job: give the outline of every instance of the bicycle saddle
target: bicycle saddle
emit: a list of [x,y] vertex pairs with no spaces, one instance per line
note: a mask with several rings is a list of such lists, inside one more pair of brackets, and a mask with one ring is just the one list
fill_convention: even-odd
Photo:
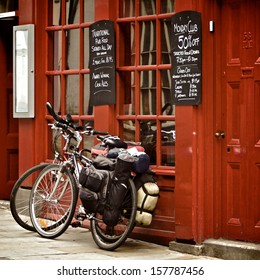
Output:
[[110,148],[108,149],[117,148],[121,148],[126,149],[128,144],[123,141],[118,137],[113,136],[109,136],[102,139],[102,144],[106,147]]

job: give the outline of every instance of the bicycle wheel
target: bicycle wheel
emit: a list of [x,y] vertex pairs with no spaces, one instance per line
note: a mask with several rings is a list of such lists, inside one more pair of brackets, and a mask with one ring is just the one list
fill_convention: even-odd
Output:
[[45,167],[49,165],[48,163],[45,164],[41,164],[34,166],[26,171],[26,172],[22,174],[16,182],[12,190],[10,197],[10,207],[11,213],[15,221],[22,227],[27,230],[36,231],[32,224],[29,213],[29,204],[30,194],[33,184],[40,173]]
[[32,223],[39,235],[46,238],[55,238],[59,236],[67,229],[70,224],[74,214],[76,206],[78,194],[78,189],[74,178],[71,172],[67,169],[64,169],[61,173],[60,171],[62,167],[56,164],[51,164],[42,171],[35,182],[32,189],[30,199],[30,214]]
[[114,250],[124,243],[127,238],[132,231],[135,225],[135,221],[137,205],[136,190],[134,183],[130,178],[129,183],[129,188],[124,200],[121,211],[121,215],[119,220],[116,226],[112,227],[107,226],[102,220],[102,215],[96,214],[94,219],[91,220],[91,232],[94,240],[97,245],[101,248],[107,250]]

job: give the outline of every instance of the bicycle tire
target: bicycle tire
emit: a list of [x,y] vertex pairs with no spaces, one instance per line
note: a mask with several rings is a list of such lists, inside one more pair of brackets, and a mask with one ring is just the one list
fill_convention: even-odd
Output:
[[10,207],[11,213],[15,221],[23,228],[30,231],[36,231],[31,221],[29,211],[29,205],[30,193],[34,182],[40,173],[45,167],[49,165],[48,163],[43,163],[45,164],[40,164],[32,167],[22,174],[18,179],[14,185],[10,195]]
[[[30,214],[33,225],[40,236],[52,239],[57,237],[64,233],[70,224],[73,218],[77,202],[78,194],[78,190],[76,182],[72,173],[67,168],[60,172],[61,166],[57,164],[49,164],[40,174],[34,184],[31,192],[30,201]],[[53,189],[55,184],[58,188]]]
[[132,231],[135,225],[135,221],[137,208],[137,200],[136,189],[133,180],[129,178],[129,188],[130,200],[128,196],[130,203],[127,209],[125,203],[123,203],[121,214],[121,218],[115,227],[111,228],[111,227],[106,226],[106,224],[102,222],[102,218],[99,219],[98,214],[96,214],[94,219],[92,219],[90,224],[91,226],[91,230],[92,236],[96,244],[102,249],[110,251],[114,250],[123,244]]

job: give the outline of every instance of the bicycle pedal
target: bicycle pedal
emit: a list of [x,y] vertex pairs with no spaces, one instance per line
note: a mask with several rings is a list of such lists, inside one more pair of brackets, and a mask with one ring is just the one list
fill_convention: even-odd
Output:
[[75,217],[77,220],[82,221],[86,219],[86,214],[84,213],[79,213],[75,215]]
[[73,228],[81,227],[81,222],[79,221],[75,221],[77,222],[72,222],[71,225]]

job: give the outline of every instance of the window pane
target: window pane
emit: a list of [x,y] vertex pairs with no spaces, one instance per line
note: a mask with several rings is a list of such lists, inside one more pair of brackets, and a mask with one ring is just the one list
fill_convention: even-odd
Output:
[[[87,149],[91,151],[91,149],[94,145],[94,142],[95,136],[84,136],[83,139],[83,149]],[[92,121],[84,121],[82,125],[85,127],[86,126],[90,126],[94,127],[94,122]],[[91,157],[91,156],[89,152],[85,153],[87,154],[83,154],[89,157],[90,159]]]
[[67,33],[67,69],[79,69],[79,29],[76,29],[72,30],[68,30]]
[[155,21],[143,21],[145,22],[141,22],[140,27],[141,31],[140,32],[140,56],[141,54],[140,60],[140,64],[143,65],[152,65],[156,64],[156,25]]
[[79,114],[79,79],[78,75],[68,75],[66,81],[67,82],[66,85],[67,86],[66,91],[66,114],[77,115]]
[[156,14],[156,0],[141,0],[140,3],[141,6],[140,7],[141,15],[152,15]]
[[170,33],[171,23],[170,19],[165,20],[167,19],[161,21],[161,51],[162,49],[161,58],[161,64],[169,64],[171,63],[170,56],[170,52],[171,48],[170,43]]
[[89,28],[85,28],[84,31],[84,67],[85,69],[89,68]]
[[52,76],[48,78],[51,80],[53,87],[53,92],[52,90],[54,103],[53,105],[54,107],[54,111],[58,113],[59,115],[61,112],[61,100],[60,95],[61,97],[60,88],[60,83],[61,77],[59,76]]
[[156,115],[156,71],[142,71],[140,74],[140,114],[143,115]]
[[156,121],[142,121],[140,122],[141,130],[140,140],[142,144],[142,145],[145,149],[145,152],[149,155],[151,163],[152,164],[156,164]]
[[124,140],[127,141],[135,141],[135,132],[136,128],[135,125],[135,121],[129,120],[122,122],[123,126],[123,130]]
[[174,12],[175,4],[175,0],[160,0],[161,2],[161,13],[169,13]]
[[51,31],[49,34],[49,36],[53,35],[53,64],[48,66],[49,70],[61,70],[62,64],[62,45],[61,47],[62,41],[62,32],[60,31],[56,31],[52,33]]
[[84,98],[83,111],[84,115],[93,115],[93,106],[91,106],[89,105],[90,97],[90,86],[89,75],[84,75]]
[[119,26],[119,31],[120,43],[119,47],[121,51],[120,50],[119,57],[119,65],[122,66],[126,66],[135,65],[135,24],[132,22],[128,22],[126,23],[120,23]]
[[162,165],[174,166],[175,164],[175,142],[176,138],[175,131],[175,122],[173,121],[168,121],[166,122],[162,122],[161,127],[162,125],[161,134],[161,142],[162,140],[161,147],[161,153]]
[[135,78],[134,72],[126,72],[128,71],[120,73],[120,77],[123,83],[122,85],[124,89],[124,110],[122,113],[122,114],[127,115],[134,115],[135,113]]
[[120,15],[118,16],[123,17],[134,17],[135,15],[135,0],[120,0],[119,2]]
[[68,0],[70,1],[66,1],[66,24],[80,23],[79,22],[79,1],[77,0]]
[[84,9],[84,22],[90,22],[94,21],[95,11],[94,13],[95,4],[95,0],[85,0],[83,1]]
[[60,11],[61,13],[60,5],[61,5],[60,1],[54,0],[53,1],[53,14],[52,25],[60,25],[61,23],[61,18]]
[[161,89],[162,107],[162,114],[165,115],[175,115],[175,108],[173,104],[171,89],[171,77],[170,70],[162,70],[161,73]]

